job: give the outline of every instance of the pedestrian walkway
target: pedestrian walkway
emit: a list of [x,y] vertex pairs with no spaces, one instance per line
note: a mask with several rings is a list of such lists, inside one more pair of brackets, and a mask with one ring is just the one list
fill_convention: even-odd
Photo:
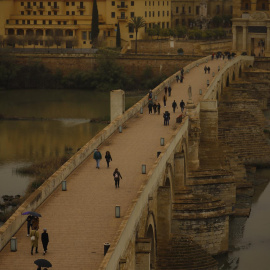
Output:
[[[179,104],[182,98],[187,105],[188,97],[188,87],[191,86],[193,102],[197,104],[200,98],[199,89],[205,93],[207,88],[206,81],[213,79],[212,72],[218,73],[218,66],[223,67],[226,60],[219,59],[205,63],[212,68],[210,74],[204,74],[204,64],[194,68],[188,73],[184,75],[184,83],[173,83],[171,96],[167,101],[167,107],[163,106],[162,98],[164,94],[163,90],[157,98],[161,105],[161,114],[149,115],[147,105],[144,109],[143,114],[138,113],[124,124],[122,133],[116,132],[98,148],[103,156],[100,169],[96,169],[96,163],[92,156],[88,157],[67,179],[67,191],[62,191],[60,186],[36,211],[42,214],[40,221],[40,235],[43,228],[47,228],[50,240],[45,258],[52,263],[53,269],[62,270],[86,269],[97,270],[104,256],[103,251],[103,243],[112,242],[123,218],[118,219],[114,217],[115,205],[121,205],[121,216],[124,217],[132,202],[136,197],[139,189],[147,174],[141,174],[141,165],[146,164],[147,172],[153,165],[157,156],[157,151],[162,151],[159,138],[163,137],[167,143],[173,134],[177,116],[181,113]],[[18,252],[10,252],[9,243],[0,253],[0,270],[28,270],[35,269],[34,260],[43,258],[41,241],[39,244],[39,253],[31,256],[31,240],[27,237],[26,222],[16,234],[18,248]],[[113,174],[115,168],[119,169],[123,178],[120,182],[120,189],[115,189]],[[169,126],[163,126],[163,113],[167,110],[171,113],[171,118]],[[111,168],[106,168],[105,153],[108,149],[112,156]],[[179,108],[173,114],[172,103],[175,99]]]

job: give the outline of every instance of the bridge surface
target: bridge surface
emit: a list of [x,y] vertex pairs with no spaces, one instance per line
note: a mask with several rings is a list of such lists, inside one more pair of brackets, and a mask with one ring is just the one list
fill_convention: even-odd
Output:
[[[171,139],[176,123],[176,118],[180,113],[179,104],[182,98],[187,104],[188,96],[188,86],[192,85],[192,98],[195,106],[201,97],[199,93],[199,88],[205,93],[207,88],[205,80],[213,81],[212,72],[218,73],[218,66],[223,67],[226,60],[219,59],[207,62],[211,69],[210,75],[203,72],[204,64],[194,68],[184,76],[184,83],[172,83],[172,96],[168,97],[166,109],[163,105],[162,99],[164,92],[159,93],[158,100],[161,105],[161,115],[148,114],[148,107],[144,108],[143,114],[137,114],[125,123],[122,133],[116,132],[99,147],[103,156],[100,169],[96,169],[96,164],[91,154],[67,179],[67,191],[63,192],[60,186],[36,211],[41,213],[39,234],[43,228],[47,228],[50,240],[47,254],[43,257],[41,241],[39,243],[39,253],[32,256],[30,252],[31,248],[30,238],[26,234],[26,222],[16,234],[18,248],[17,252],[11,252],[9,243],[0,253],[0,270],[26,270],[35,269],[34,260],[44,257],[52,263],[54,269],[63,270],[72,269],[98,269],[104,257],[103,252],[103,243],[112,242],[118,230],[123,218],[128,212],[131,204],[138,194],[140,187],[147,176],[141,173],[141,165],[146,164],[147,171],[152,167],[157,157],[157,151],[162,151],[159,138],[164,137],[166,143]],[[115,189],[114,182],[112,174],[115,168],[119,169],[123,177],[120,181],[120,189]],[[170,126],[163,126],[163,113],[167,109],[171,114]],[[111,152],[112,158],[111,167],[107,169],[104,157],[107,150]],[[114,218],[115,205],[121,205],[121,218]],[[172,110],[172,103],[174,99],[178,103],[175,115]]]

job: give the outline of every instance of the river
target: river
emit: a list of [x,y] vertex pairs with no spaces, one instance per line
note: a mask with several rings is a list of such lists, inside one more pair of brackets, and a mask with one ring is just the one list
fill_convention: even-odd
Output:
[[[58,156],[62,156],[68,151],[74,153],[107,125],[107,122],[110,118],[110,93],[98,92],[79,90],[11,90],[7,91],[0,91],[0,114],[6,117],[23,118],[23,120],[0,120],[0,199],[5,195],[24,195],[27,186],[32,178],[20,175],[16,173],[16,169],[31,163],[50,159]],[[132,96],[126,96],[126,108],[128,108],[143,97],[135,94]],[[101,120],[96,123],[90,122],[90,119],[96,119]]]

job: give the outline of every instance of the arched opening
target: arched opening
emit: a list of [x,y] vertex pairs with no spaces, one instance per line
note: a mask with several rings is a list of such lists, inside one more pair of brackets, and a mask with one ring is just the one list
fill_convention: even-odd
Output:
[[155,267],[156,256],[155,253],[156,255],[155,248],[155,239],[152,225],[149,225],[146,235],[147,238],[151,239],[151,244],[150,261],[150,269],[154,269]]
[[241,3],[241,10],[251,10],[251,0],[242,0]]
[[170,181],[169,177],[166,177],[165,184],[165,186],[169,187],[170,185]]
[[239,78],[241,78],[242,74],[242,70],[240,65],[239,72]]
[[8,35],[14,35],[15,32],[14,29],[8,29]]
[[218,91],[216,94],[216,99],[218,103],[219,96]]
[[268,1],[269,0],[257,0],[256,6],[256,10],[262,11],[269,10]]
[[232,79],[234,82],[235,78],[235,73],[233,71],[233,77]]
[[227,76],[226,83],[226,87],[230,86],[229,85],[229,76]]
[[24,35],[24,30],[22,29],[18,29],[17,31],[17,35]]
[[36,36],[40,36],[38,37],[43,36],[43,30],[41,29],[37,29],[36,32]]

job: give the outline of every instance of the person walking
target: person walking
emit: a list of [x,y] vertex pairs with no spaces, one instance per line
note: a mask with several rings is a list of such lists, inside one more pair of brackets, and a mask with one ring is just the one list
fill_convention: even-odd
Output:
[[102,156],[99,150],[97,148],[95,152],[94,151],[94,156],[93,157],[96,161],[96,168],[98,168],[99,170],[100,166],[100,161],[102,158]]
[[210,66],[208,66],[208,74],[210,74]]
[[163,99],[164,107],[166,107],[167,96],[164,94]]
[[182,77],[184,74],[184,69],[182,67],[181,72]]
[[165,92],[165,95],[167,95],[168,88],[166,87],[164,88]]
[[109,151],[107,151],[106,150],[105,159],[107,163],[107,168],[109,168],[109,164],[111,160],[112,162],[112,159],[111,155]]
[[170,114],[167,110],[163,115],[164,120],[164,124],[165,126],[169,125],[170,115]]
[[171,96],[171,93],[172,89],[170,85],[168,87],[168,95]]
[[30,233],[30,227],[32,230],[32,222],[33,216],[32,215],[28,215],[27,220],[26,218],[27,224],[27,237],[29,237]]
[[49,237],[47,231],[46,227],[45,229],[44,227],[43,232],[41,235],[41,239],[43,247],[44,252],[43,253],[44,256],[47,252],[47,248],[49,241]]
[[152,114],[153,103],[151,102],[148,103],[149,114]]
[[180,83],[183,83],[184,76],[182,75],[181,74]]
[[185,104],[183,100],[180,102],[181,113],[182,112],[183,113],[185,106]]
[[175,109],[177,108],[177,104],[175,100],[174,100],[172,104],[173,111],[175,114]]
[[153,105],[154,114],[156,114],[157,110],[157,104],[155,102]]
[[36,248],[36,253],[38,253],[38,245],[39,233],[36,227],[33,227],[33,228],[30,233],[31,245],[31,255],[33,255],[33,249]]
[[118,172],[118,168],[116,168],[113,174],[114,179],[115,183],[115,188],[119,188],[120,177],[122,180],[122,177],[119,171]]
[[205,73],[206,75],[207,69],[206,64],[204,68]]
[[179,79],[179,75],[176,75],[176,81],[178,84]]
[[159,102],[157,105],[158,116],[159,114],[160,116],[160,110],[161,106]]

